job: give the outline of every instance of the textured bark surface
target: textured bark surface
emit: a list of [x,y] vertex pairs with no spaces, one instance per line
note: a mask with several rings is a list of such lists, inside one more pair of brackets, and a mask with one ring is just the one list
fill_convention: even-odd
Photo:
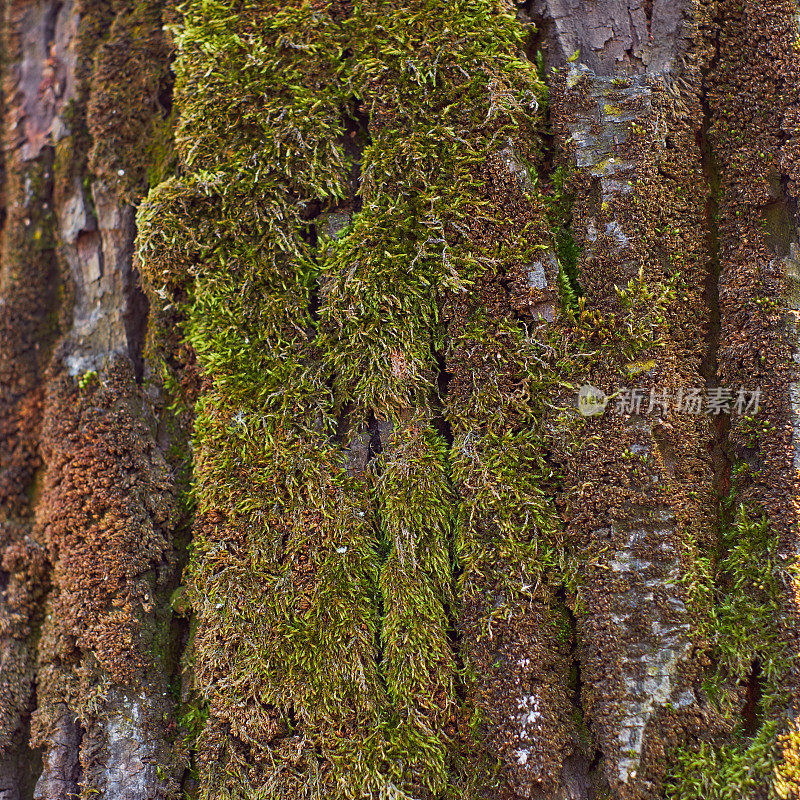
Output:
[[[800,8],[794,0],[532,0],[515,7],[491,0],[364,2],[3,0],[0,219],[0,800],[223,798],[669,800],[800,797],[798,588],[800,221]],[[724,413],[687,414],[662,398],[760,389],[758,413],[733,402]],[[588,383],[612,399],[596,417],[578,414],[578,388]],[[631,390],[642,404],[620,405]]]

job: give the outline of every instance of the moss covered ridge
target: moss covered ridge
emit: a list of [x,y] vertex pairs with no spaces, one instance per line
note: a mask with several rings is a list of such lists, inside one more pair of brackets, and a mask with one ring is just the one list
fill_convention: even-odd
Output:
[[[680,387],[698,378],[706,263],[702,171],[690,115],[700,112],[699,85],[686,114],[652,89],[654,108],[674,125],[679,146],[671,156],[636,122],[626,129],[638,174],[629,191],[576,204],[576,221],[587,228],[590,212],[608,227],[586,258],[569,228],[564,174],[539,175],[542,114],[548,95],[535,66],[521,55],[526,32],[508,7],[486,0],[383,2],[290,2],[188,0],[176,25],[177,174],[152,190],[138,215],[141,268],[161,322],[174,319],[199,371],[193,449],[197,517],[186,585],[195,616],[192,657],[197,700],[193,721],[201,797],[460,798],[564,793],[565,764],[590,766],[600,740],[607,775],[624,759],[630,793],[660,789],[670,754],[651,734],[643,755],[621,751],[619,686],[606,685],[609,665],[627,657],[583,605],[623,593],[607,580],[609,543],[590,533],[598,520],[619,522],[634,501],[667,519],[698,647],[721,665],[705,689],[723,700],[758,659],[769,681],[781,685],[786,664],[773,629],[763,642],[735,637],[738,629],[776,615],[779,569],[759,578],[758,560],[773,554],[774,507],[765,522],[761,479],[739,486],[744,505],[725,533],[717,570],[700,556],[713,540],[711,479],[675,478],[675,463],[695,477],[711,473],[694,444],[709,435],[707,421],[672,421],[680,433],[575,419],[573,382],[588,376],[611,391],[645,372]],[[776,769],[776,786],[791,786],[796,731],[783,733],[783,765],[776,765],[775,736],[785,697],[762,701],[762,728],[681,749],[667,789],[677,798],[703,792],[715,770],[731,779]],[[682,710],[668,702],[647,712],[674,743],[691,735],[695,694]],[[699,689],[704,664],[693,653],[684,682]],[[598,465],[619,484],[614,495],[597,486]],[[630,246],[629,273],[619,287],[620,248]],[[607,158],[591,174],[608,178],[620,164]],[[653,458],[625,461],[645,441]],[[603,104],[601,112],[621,125],[618,105]],[[622,80],[608,84],[624,103],[629,85]],[[577,684],[579,636],[583,691]],[[735,419],[732,441],[744,431]]]
[[[554,380],[516,318],[515,304],[530,318],[535,296],[526,271],[552,249],[548,206],[529,166],[538,160],[535,124],[546,93],[534,67],[519,54],[525,33],[509,10],[495,3],[471,0],[457,3],[357,4],[185,2],[176,30],[179,175],[154,189],[139,211],[139,248],[144,277],[157,297],[180,306],[185,337],[196,353],[203,382],[194,433],[195,490],[199,513],[188,580],[197,622],[194,651],[197,686],[210,711],[197,743],[202,796],[460,797],[498,780],[525,780],[508,774],[518,759],[501,744],[488,748],[485,775],[466,766],[457,686],[468,680],[470,656],[453,647],[453,608],[474,598],[482,573],[504,574],[499,564],[527,563],[535,573],[542,567],[534,524],[551,533],[555,517],[538,482],[547,474],[528,426],[537,414],[526,398],[526,382]],[[459,388],[443,410],[437,380],[441,357],[455,364],[471,344],[483,361],[478,385]],[[349,191],[348,123],[364,110],[369,118],[359,201]],[[345,465],[354,440],[377,421],[380,456],[353,470]],[[318,239],[317,213],[347,210],[352,222],[336,237]],[[496,499],[497,488],[519,468],[520,513],[509,516]],[[499,322],[491,319],[491,293],[507,278],[518,285]],[[524,598],[534,583],[522,574],[500,592]],[[465,457],[452,461],[445,440],[449,423]],[[500,358],[522,347],[512,372],[507,376]],[[491,625],[491,608],[476,611],[476,629]],[[454,564],[465,570],[456,585]]]
[[667,796],[676,798],[799,797],[797,720],[797,473],[797,421],[789,399],[798,370],[793,361],[797,331],[785,313],[795,304],[796,276],[794,248],[797,159],[796,82],[798,36],[795,4],[779,2],[766,6],[720,0],[712,5],[715,52],[705,78],[710,142],[717,172],[713,185],[718,240],[721,330],[719,356],[720,378],[729,386],[759,386],[764,397],[758,415],[733,414],[728,442],[732,458],[731,489],[722,513],[716,557],[712,563],[714,601],[709,620],[713,670],[704,687],[729,720],[731,731],[722,741],[707,736],[678,752]]
[[305,203],[344,197],[347,165],[339,139],[343,133],[341,110],[350,93],[339,75],[346,34],[328,9],[302,5],[187,3],[175,38],[178,49],[176,99],[180,114],[176,144],[184,177],[159,187],[139,212],[140,244],[147,279],[162,294],[179,285],[185,292],[185,335],[195,352],[206,386],[196,406],[194,449],[198,517],[188,578],[197,617],[195,640],[196,685],[210,708],[197,744],[202,796],[251,796],[269,786],[274,797],[291,797],[313,790],[326,795],[359,782],[349,774],[360,769],[346,758],[348,742],[366,741],[377,724],[382,692],[377,673],[376,545],[365,482],[342,473],[330,437],[335,424],[324,376],[312,359],[310,295],[318,269],[306,238]]

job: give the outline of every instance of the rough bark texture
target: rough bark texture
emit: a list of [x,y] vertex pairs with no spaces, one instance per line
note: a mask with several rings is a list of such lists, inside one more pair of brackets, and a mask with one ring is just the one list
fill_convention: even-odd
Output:
[[[0,800],[223,798],[671,800],[800,797],[798,585],[800,222],[800,10],[795,0],[531,0],[515,8],[495,0],[292,1],[3,0],[0,231]],[[725,413],[688,414],[663,398],[734,390]],[[588,383],[613,399],[596,417],[578,414],[578,388]],[[739,388],[761,391],[758,412],[734,401]],[[634,389],[643,402],[614,408]]]

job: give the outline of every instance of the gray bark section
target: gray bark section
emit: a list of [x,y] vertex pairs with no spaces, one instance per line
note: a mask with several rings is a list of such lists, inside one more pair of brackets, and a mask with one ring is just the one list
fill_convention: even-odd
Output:
[[[698,702],[692,690],[679,679],[680,664],[691,653],[690,621],[680,588],[681,571],[675,546],[678,535],[674,513],[667,507],[655,509],[645,501],[640,507],[633,506],[624,519],[597,520],[602,524],[589,534],[592,541],[609,541],[612,549],[605,564],[588,570],[584,599],[590,612],[579,616],[578,629],[584,663],[583,679],[595,697],[598,743],[605,758],[606,775],[617,794],[638,793],[642,787],[634,788],[650,721],[660,707],[684,708]],[[683,48],[683,18],[686,2],[654,2],[651,17],[639,0],[586,3],[575,0],[542,0],[533,6],[544,24],[551,63],[568,63],[567,94],[575,97],[574,107],[561,114],[575,144],[576,165],[596,189],[596,208],[614,209],[602,225],[596,219],[590,191],[584,199],[575,235],[584,246],[584,258],[590,261],[596,248],[619,265],[618,285],[623,286],[638,272],[640,262],[631,244],[638,234],[626,222],[625,211],[636,192],[637,164],[629,144],[631,122],[653,130],[657,122],[651,110],[652,87],[672,70]],[[638,455],[655,465],[658,448],[648,418],[631,415],[624,424],[636,432]],[[621,674],[603,675],[603,642],[619,642]],[[614,424],[600,432],[613,448]],[[651,479],[656,482],[663,479],[655,466]],[[625,74],[626,86],[614,79]]]
[[75,98],[75,72],[76,58],[74,43],[78,25],[78,15],[72,0],[64,2],[41,2],[28,5],[22,18],[20,32],[23,59],[11,69],[16,79],[15,88],[18,93],[19,133],[21,137],[20,154],[23,160],[30,160],[39,156],[44,147],[58,140],[65,130],[58,114]]
[[100,768],[93,772],[91,786],[105,800],[159,800],[168,796],[165,782],[159,773],[166,777],[172,770],[162,760],[165,750],[163,720],[168,718],[171,704],[165,694],[152,685],[142,685],[137,693],[115,690],[109,700],[109,713],[90,728],[88,748],[97,748],[93,760]]
[[78,795],[81,770],[79,760],[79,752],[82,736],[80,727],[66,706],[62,706],[60,715],[53,729],[49,748],[46,756],[43,770],[35,787],[34,800],[70,800]]
[[136,277],[132,267],[133,247],[135,229],[133,208],[123,205],[97,180],[91,185],[96,217],[87,204],[83,186],[76,180],[75,193],[59,212],[63,249],[72,272],[76,293],[70,353],[65,359],[69,373],[75,376],[104,367],[114,355],[123,355],[135,360],[138,341],[129,339],[127,322],[130,316]]
[[597,0],[593,3],[582,0],[534,0],[533,9],[535,16],[543,22],[547,41],[551,48],[550,57],[554,63],[563,63],[580,51],[579,62],[601,76],[619,73],[659,72],[670,69],[679,50],[685,11],[689,4],[684,0],[655,0],[650,4],[643,0]]

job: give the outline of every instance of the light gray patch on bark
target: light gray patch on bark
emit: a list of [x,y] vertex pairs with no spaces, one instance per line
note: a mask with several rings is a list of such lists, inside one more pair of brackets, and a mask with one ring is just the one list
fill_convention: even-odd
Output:
[[82,735],[80,727],[66,707],[62,706],[60,715],[54,726],[44,761],[42,774],[36,784],[33,800],[73,800],[78,796],[81,771],[79,758]]
[[576,148],[576,165],[587,170],[592,177],[599,178],[604,202],[619,194],[626,194],[633,190],[634,164],[619,155],[619,150],[630,138],[631,124],[649,112],[651,105],[651,77],[643,75],[631,77],[621,86],[615,78],[599,76],[584,64],[569,64],[567,76],[567,86],[584,94],[589,102],[573,114],[566,121]]
[[528,270],[528,282],[530,287],[533,288],[545,289],[548,285],[544,265],[542,261],[537,261],[529,265]]
[[529,263],[526,267],[527,288],[535,295],[529,312],[534,321],[551,323],[555,321],[557,313],[557,292],[552,289],[557,285],[560,267],[555,251],[551,248],[546,251],[541,259]]
[[[614,631],[627,645],[622,664],[624,693],[620,703],[622,715],[618,738],[621,754],[616,766],[619,780],[625,784],[635,774],[640,761],[646,725],[659,706],[669,703],[676,708],[683,708],[695,701],[691,689],[680,687],[677,677],[678,666],[691,650],[689,617],[684,602],[673,594],[681,579],[679,564],[674,557],[674,517],[668,508],[657,510],[655,522],[628,529],[626,546],[615,552],[609,563],[614,572],[623,573],[629,582],[630,590],[613,598],[611,612]],[[666,603],[659,603],[658,593],[668,598]],[[638,632],[647,632],[643,638]]]
[[72,44],[77,32],[79,18],[71,0],[63,2],[47,2],[32,4],[25,11],[20,28],[22,59],[14,69],[16,81],[15,89],[21,96],[14,109],[15,117],[12,126],[20,137],[23,160],[35,159],[47,143],[64,135],[66,127],[59,118],[59,113],[74,96],[74,68],[76,56]]
[[[636,175],[636,165],[619,152],[630,139],[631,125],[635,120],[647,117],[651,113],[652,78],[646,75],[636,76],[626,81],[626,85],[620,86],[614,78],[599,76],[583,64],[570,64],[567,78],[568,85],[582,93],[588,101],[577,110],[566,120],[575,148],[576,164],[599,182],[601,204],[609,203],[616,197],[630,195],[634,190]],[[585,233],[586,242],[595,243],[601,235],[611,242],[615,251],[623,255],[630,244],[630,237],[620,220],[612,219],[599,231],[595,217],[589,217]],[[632,259],[629,264],[623,260],[623,265],[630,268],[628,273],[619,275],[622,285],[637,272],[638,266]]]
[[682,47],[681,40],[685,12],[690,4],[685,0],[654,0],[651,12],[648,16],[644,0],[598,0],[588,3],[583,0],[534,0],[533,13],[545,29],[551,50],[548,60],[554,64],[563,64],[580,51],[579,61],[599,75],[611,75],[617,73],[661,72],[670,69]]
[[75,299],[72,330],[69,336],[70,351],[65,360],[69,374],[76,375],[103,368],[115,355],[133,356],[134,346],[129,333],[128,318],[131,312],[131,297],[136,288],[136,275],[132,265],[135,233],[134,209],[119,202],[115,194],[97,181],[92,186],[93,212],[80,182],[76,180],[73,194],[65,204],[57,210],[65,257],[70,267],[75,287]]
[[105,723],[107,755],[104,772],[106,780],[104,797],[108,800],[138,800],[149,795],[158,780],[156,759],[158,747],[152,733],[145,726],[145,710],[150,704],[150,697],[117,697],[117,707]]
[[[800,364],[800,246],[793,241],[789,247],[789,254],[783,259],[784,271],[787,279],[788,289],[787,303],[789,315],[789,322],[793,335],[796,347],[794,357],[795,363]],[[800,471],[800,383],[795,381],[790,384],[790,396],[791,418],[793,433],[793,466],[795,470]]]
[[679,677],[680,664],[691,654],[690,621],[680,588],[680,563],[675,557],[675,520],[670,509],[662,508],[652,518],[642,509],[638,519],[634,508],[628,523],[612,525],[612,538],[622,533],[624,545],[613,552],[608,564],[616,584],[621,577],[628,589],[608,594],[598,584],[587,592],[592,604],[604,610],[582,624],[583,632],[592,641],[601,629],[612,640],[622,643],[620,690],[601,704],[602,714],[616,719],[616,758],[610,752],[607,756],[620,784],[628,784],[636,776],[642,753],[647,725],[659,708],[668,704],[675,709],[685,708],[697,701],[690,687],[683,685]]
[[175,769],[167,769],[165,760],[164,723],[170,703],[165,692],[149,686],[147,691],[131,695],[118,688],[111,690],[102,705],[101,713],[88,725],[81,749],[89,765],[80,787],[89,796],[101,797],[105,800],[165,800],[174,796],[177,787]]

